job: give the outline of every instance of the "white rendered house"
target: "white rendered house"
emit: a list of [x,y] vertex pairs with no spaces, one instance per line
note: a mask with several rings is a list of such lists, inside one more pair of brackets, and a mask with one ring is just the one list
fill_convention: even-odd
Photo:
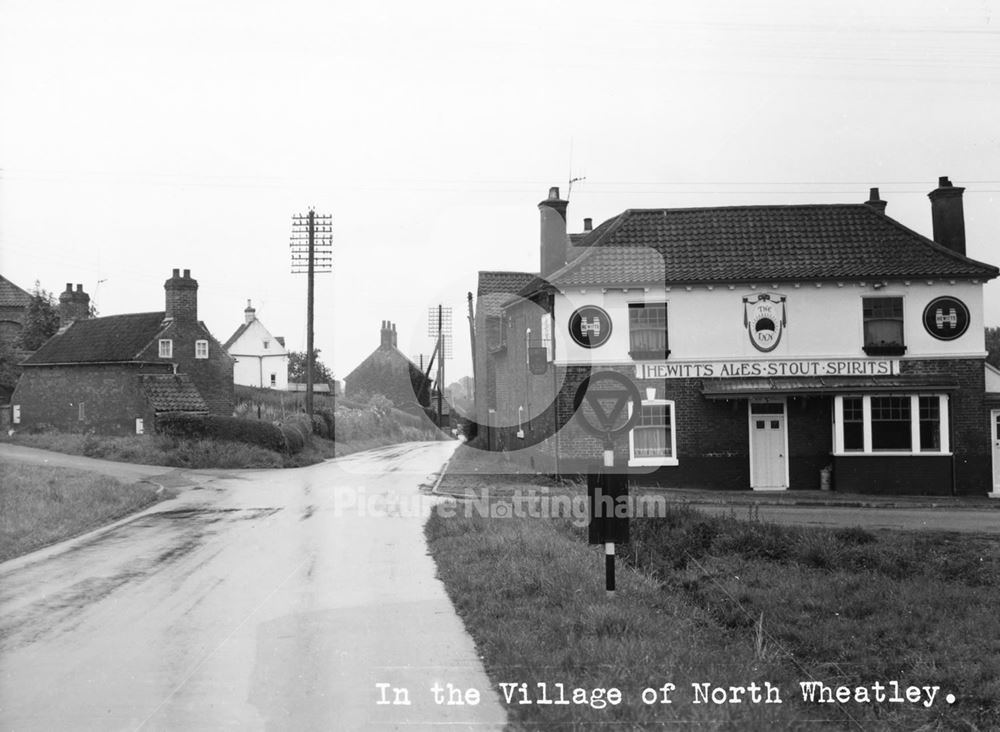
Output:
[[256,312],[249,299],[244,313],[245,321],[233,334],[223,346],[235,360],[234,373],[234,384],[281,390],[288,390],[288,354],[283,337],[273,335],[256,316]]

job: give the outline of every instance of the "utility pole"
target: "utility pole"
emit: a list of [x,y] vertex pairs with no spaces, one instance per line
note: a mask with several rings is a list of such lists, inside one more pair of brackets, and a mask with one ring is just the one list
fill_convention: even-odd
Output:
[[314,412],[313,395],[314,351],[314,277],[315,273],[328,273],[332,271],[332,215],[315,214],[314,209],[310,208],[307,215],[297,214],[292,216],[293,228],[290,242],[292,274],[306,273],[308,278],[307,291],[306,394],[305,398],[306,412],[311,418]]
[[437,381],[438,385],[438,398],[437,402],[438,422],[438,427],[442,428],[443,416],[443,395],[445,374],[444,359],[452,357],[450,340],[452,333],[452,308],[445,308],[440,304],[436,307],[430,307],[428,314],[428,321],[429,335],[437,339],[438,367]]

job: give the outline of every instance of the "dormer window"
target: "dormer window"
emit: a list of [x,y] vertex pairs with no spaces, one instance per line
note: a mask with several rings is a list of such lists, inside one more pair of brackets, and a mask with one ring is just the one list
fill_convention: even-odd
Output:
[[172,358],[173,347],[173,343],[172,339],[159,339],[159,358]]
[[864,352],[868,355],[891,356],[905,353],[903,322],[903,297],[867,297],[862,299],[864,328]]
[[209,345],[207,340],[195,340],[195,359],[207,359],[209,355]]

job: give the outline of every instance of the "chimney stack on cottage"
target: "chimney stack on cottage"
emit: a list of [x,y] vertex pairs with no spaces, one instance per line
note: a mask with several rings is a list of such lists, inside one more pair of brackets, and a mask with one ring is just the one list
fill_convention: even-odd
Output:
[[179,269],[173,269],[171,278],[165,281],[164,286],[166,295],[165,300],[165,318],[181,321],[197,321],[197,296],[198,284],[196,280],[191,277],[189,269],[185,269],[182,276]]
[[963,199],[964,187],[954,187],[946,175],[939,178],[938,188],[928,194],[931,201],[933,229],[933,241],[965,256],[966,252]]
[[255,310],[252,306],[250,298],[247,301],[247,306],[244,312],[245,316],[245,324],[249,324],[256,320]]
[[386,349],[394,347],[397,345],[396,325],[387,320],[383,320],[382,323],[380,337],[380,348]]
[[566,264],[568,244],[566,216],[568,201],[561,200],[558,187],[551,187],[547,199],[538,204],[541,217],[540,237],[541,241],[540,264],[540,274],[543,278],[556,271]]
[[586,216],[583,220],[584,229],[583,227],[584,232],[589,232],[593,230],[592,218]]
[[82,284],[77,284],[74,291],[72,283],[67,283],[65,291],[60,294],[58,311],[59,315],[60,327],[65,328],[75,321],[90,318],[90,296],[84,292]]
[[887,202],[880,199],[879,190],[877,187],[872,187],[870,190],[869,200],[865,204],[881,213],[885,213]]

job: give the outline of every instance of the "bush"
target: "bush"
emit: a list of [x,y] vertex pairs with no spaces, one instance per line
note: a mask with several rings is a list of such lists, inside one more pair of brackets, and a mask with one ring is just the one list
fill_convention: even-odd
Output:
[[258,420],[212,415],[204,416],[180,414],[176,415],[165,415],[156,420],[156,429],[160,433],[176,437],[192,439],[203,439],[210,438],[254,445],[278,452],[286,452],[286,439],[281,429],[270,423]]

